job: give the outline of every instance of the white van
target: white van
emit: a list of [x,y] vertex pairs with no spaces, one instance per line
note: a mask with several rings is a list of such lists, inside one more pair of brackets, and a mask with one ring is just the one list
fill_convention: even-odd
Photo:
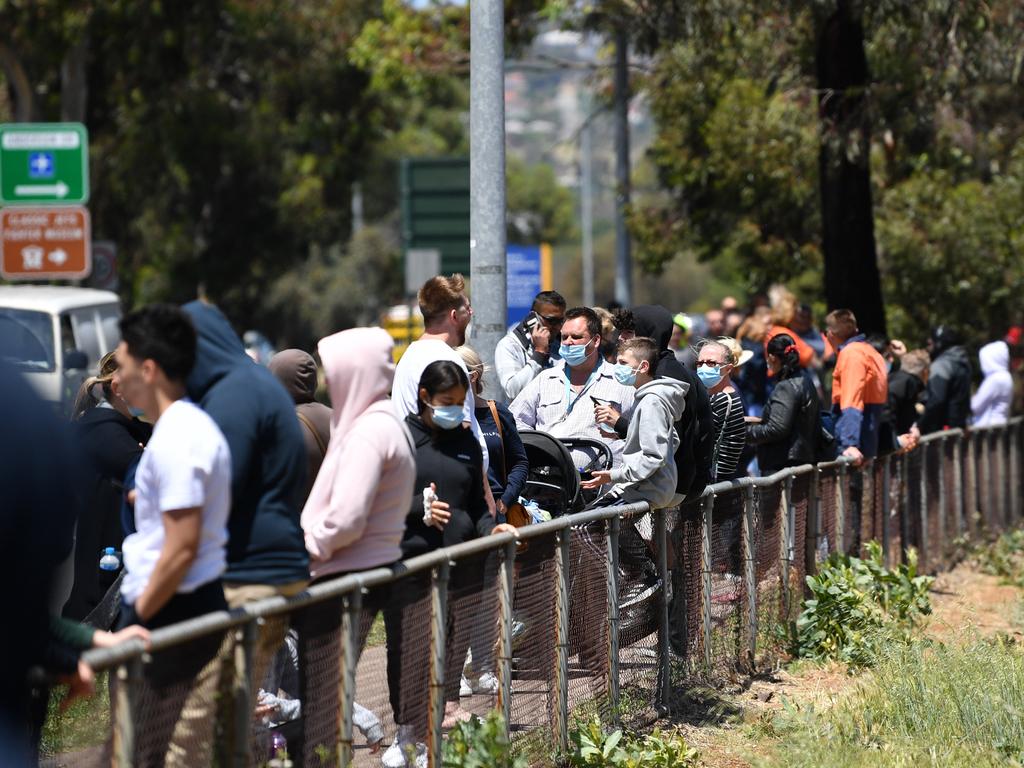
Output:
[[0,286],[0,355],[23,373],[39,394],[65,414],[69,413],[79,386],[84,379],[97,371],[99,360],[119,343],[121,310],[118,296],[113,292],[66,286],[7,286]]

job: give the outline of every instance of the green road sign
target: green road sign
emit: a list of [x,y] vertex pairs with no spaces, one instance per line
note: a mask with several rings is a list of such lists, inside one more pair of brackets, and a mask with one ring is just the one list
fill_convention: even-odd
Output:
[[470,264],[470,219],[469,160],[465,157],[449,158],[404,158],[401,162],[400,174],[403,248],[406,258],[417,258],[417,253],[436,251],[440,254],[440,273],[460,272],[468,277]]
[[0,205],[30,204],[35,205],[50,203],[64,205],[85,203],[89,196],[88,159],[88,137],[86,128],[79,123],[0,124]]

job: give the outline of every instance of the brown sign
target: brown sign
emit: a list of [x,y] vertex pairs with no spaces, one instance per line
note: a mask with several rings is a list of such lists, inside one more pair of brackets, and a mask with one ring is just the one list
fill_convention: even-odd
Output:
[[0,210],[0,242],[2,249],[0,272],[4,278],[13,280],[48,279],[83,279],[91,273],[90,219],[88,210],[82,206],[37,208],[13,207]]

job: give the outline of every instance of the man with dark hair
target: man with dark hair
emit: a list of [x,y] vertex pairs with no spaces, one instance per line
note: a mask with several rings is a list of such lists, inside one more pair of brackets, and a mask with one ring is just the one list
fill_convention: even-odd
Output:
[[[196,333],[187,315],[175,306],[157,304],[132,312],[121,321],[122,340],[116,351],[118,385],[128,405],[142,410],[155,429],[136,470],[134,498],[135,532],[123,541],[125,576],[121,586],[122,608],[119,623],[122,627],[137,623],[153,629],[227,607],[221,580],[226,567],[227,526],[231,503],[231,456],[227,441],[212,418],[187,399],[185,382],[196,358]],[[210,762],[218,665],[213,660],[220,644],[216,635],[210,641],[188,646],[188,659],[164,657],[161,673],[196,678],[187,699],[180,702],[167,753],[167,765],[201,765]],[[160,699],[170,696],[156,683],[151,693]]]
[[949,326],[939,326],[933,332],[928,342],[928,350],[932,358],[925,397],[925,410],[918,423],[921,434],[928,434],[948,428],[964,428],[970,415],[971,381],[972,372],[970,361],[957,333]]
[[557,340],[565,315],[566,301],[557,291],[544,291],[537,294],[533,302],[532,310],[523,321],[514,326],[498,343],[495,349],[495,367],[501,388],[508,400],[514,399],[533,378],[543,370],[551,367],[558,359],[557,349],[552,349],[552,339]]
[[[587,438],[609,441],[617,465],[623,444],[620,435],[609,425],[603,430],[597,421],[604,407],[628,418],[633,406],[633,389],[616,382],[613,373],[614,366],[600,356],[601,324],[596,312],[586,307],[576,307],[567,311],[561,328],[560,363],[542,371],[526,386],[509,406],[520,428],[541,430],[560,438]],[[584,450],[573,450],[574,459],[578,467],[584,467],[593,457]]]

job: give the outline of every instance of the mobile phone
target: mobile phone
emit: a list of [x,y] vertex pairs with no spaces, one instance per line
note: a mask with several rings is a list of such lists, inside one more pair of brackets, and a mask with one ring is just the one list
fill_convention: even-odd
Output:
[[595,406],[599,406],[608,405],[608,401],[602,400],[592,395],[589,396],[593,402]]
[[531,311],[524,319],[523,323],[525,328],[528,332],[532,332],[541,322],[541,318],[535,311]]

